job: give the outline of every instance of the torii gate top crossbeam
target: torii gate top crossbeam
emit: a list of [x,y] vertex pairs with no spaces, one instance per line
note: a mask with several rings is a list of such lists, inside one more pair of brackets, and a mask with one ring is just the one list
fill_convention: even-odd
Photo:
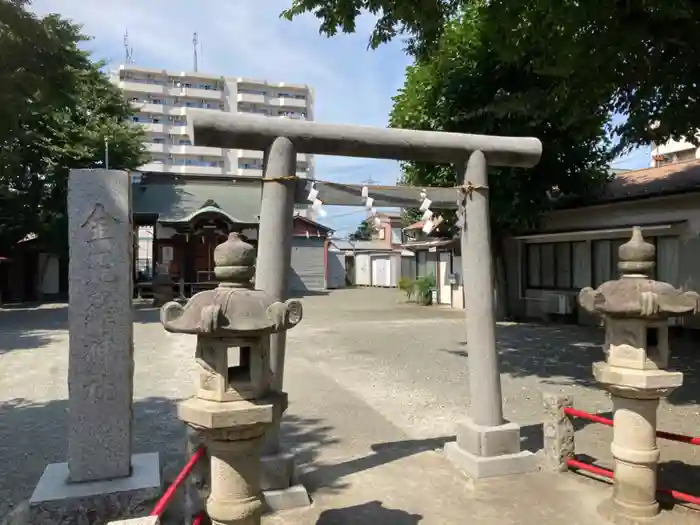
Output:
[[367,126],[324,124],[318,122],[250,115],[235,114],[193,109],[188,114],[188,133],[196,146],[258,150],[266,150],[277,137],[286,137],[293,142],[296,152],[300,153],[442,163],[465,162],[473,151],[479,150],[483,152],[490,166],[532,167],[538,163],[542,152],[542,144],[537,138],[525,137],[506,137],[443,132],[380,128]]

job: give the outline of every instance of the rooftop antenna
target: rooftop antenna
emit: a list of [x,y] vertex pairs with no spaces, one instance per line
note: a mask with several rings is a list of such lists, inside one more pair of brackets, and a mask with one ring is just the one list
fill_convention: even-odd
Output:
[[133,63],[133,47],[129,47],[129,39],[128,30],[126,30],[124,36],[124,40],[123,40],[125,52],[125,64],[128,65]]
[[197,48],[198,40],[198,36],[196,32],[194,32],[192,42],[194,55],[193,53],[194,65],[194,72],[198,72],[198,55]]

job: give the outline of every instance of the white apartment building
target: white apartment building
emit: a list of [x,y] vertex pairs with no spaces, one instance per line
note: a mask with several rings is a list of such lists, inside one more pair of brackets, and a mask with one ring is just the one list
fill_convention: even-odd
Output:
[[[308,86],[277,83],[191,72],[176,72],[138,67],[133,65],[122,65],[111,76],[113,82],[121,88],[134,107],[133,121],[143,126],[147,134],[147,150],[151,155],[150,162],[139,169],[144,172],[155,172],[194,176],[239,176],[262,177],[263,152],[194,146],[186,131],[188,108],[201,108],[216,111],[251,113],[277,118],[292,118],[313,120],[313,92]],[[297,159],[297,173],[299,177],[314,178],[314,161],[312,155],[298,154]]]
[[651,148],[650,163],[650,167],[659,167],[670,164],[698,159],[700,159],[700,149],[691,143],[686,141],[679,141],[671,140],[666,143],[659,145],[652,143]]

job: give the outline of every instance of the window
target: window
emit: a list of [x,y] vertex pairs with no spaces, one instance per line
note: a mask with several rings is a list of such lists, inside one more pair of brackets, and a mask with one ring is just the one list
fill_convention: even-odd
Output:
[[400,228],[392,228],[391,231],[391,243],[394,244],[401,244],[402,242],[402,229]]
[[585,242],[562,242],[560,243],[533,243],[525,245],[526,251],[524,259],[524,266],[523,277],[526,287],[532,289],[571,290],[588,286],[587,265],[587,253]]
[[[618,261],[619,263],[619,250],[620,246],[629,240],[625,237],[624,239],[602,240],[592,241],[592,286],[595,288],[607,281],[619,278]],[[656,237],[649,237],[644,239],[651,244],[657,245],[657,241]],[[658,261],[658,248],[656,256]]]

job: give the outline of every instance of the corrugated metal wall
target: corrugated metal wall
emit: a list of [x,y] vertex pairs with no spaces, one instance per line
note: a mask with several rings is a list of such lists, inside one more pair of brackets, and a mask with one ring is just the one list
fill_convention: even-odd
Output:
[[290,285],[290,291],[294,292],[317,291],[326,289],[324,254],[324,238],[295,238],[292,245]]
[[327,287],[333,289],[344,288],[346,284],[345,252],[328,252],[328,264]]

